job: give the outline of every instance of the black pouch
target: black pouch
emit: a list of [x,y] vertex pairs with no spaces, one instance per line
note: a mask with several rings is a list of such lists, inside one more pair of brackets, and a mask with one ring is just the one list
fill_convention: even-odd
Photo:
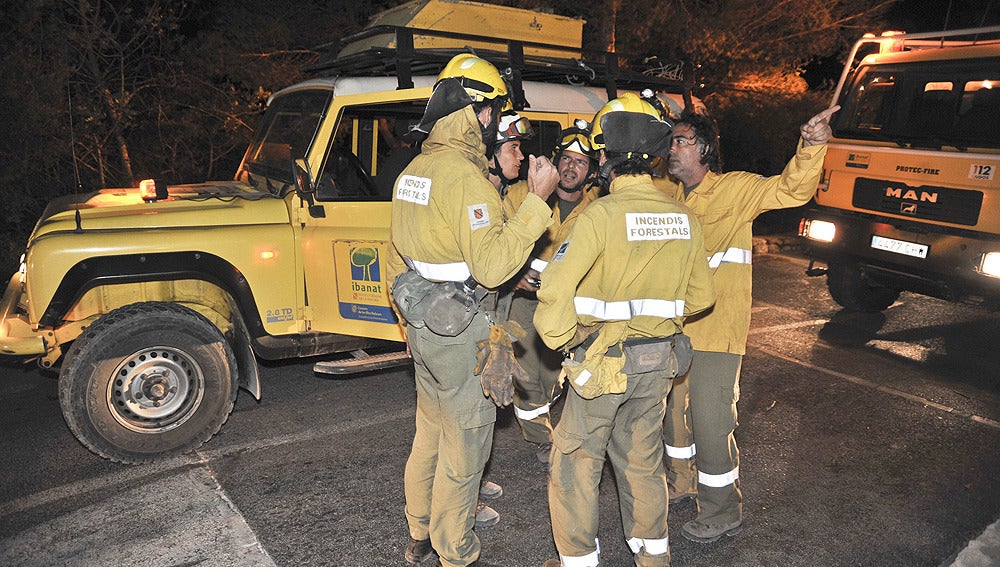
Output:
[[425,324],[424,320],[430,295],[439,284],[429,281],[413,270],[408,270],[396,277],[392,287],[393,298],[401,314],[408,324],[416,328],[423,328]]
[[689,338],[685,335],[679,333],[667,338],[648,339],[626,342],[623,348],[625,360],[622,372],[627,375],[631,375],[657,371],[667,371],[671,377],[683,375],[689,370],[693,353]]
[[437,284],[426,300],[426,309],[424,313],[424,322],[429,330],[439,335],[453,337],[458,335],[466,329],[479,309],[479,305],[488,292],[484,287],[468,282],[445,282]]

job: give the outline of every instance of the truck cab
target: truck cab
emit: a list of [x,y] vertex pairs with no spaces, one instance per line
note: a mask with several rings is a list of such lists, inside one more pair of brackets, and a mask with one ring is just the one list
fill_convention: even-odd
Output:
[[877,313],[893,304],[903,290],[952,301],[970,303],[993,309],[1000,307],[1000,27],[920,34],[889,32],[880,36],[866,35],[854,47],[836,90],[834,103],[842,106],[832,123],[833,130],[815,203],[803,217],[799,232],[811,258],[810,275],[826,275],[830,294],[843,308]]

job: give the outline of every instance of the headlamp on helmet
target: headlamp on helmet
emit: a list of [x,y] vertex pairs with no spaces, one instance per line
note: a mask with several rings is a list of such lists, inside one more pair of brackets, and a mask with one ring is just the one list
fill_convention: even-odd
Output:
[[590,136],[590,126],[585,119],[576,119],[573,125],[562,130],[560,140],[556,145],[555,152],[556,156],[560,155],[563,151],[570,151],[593,158],[593,154]]

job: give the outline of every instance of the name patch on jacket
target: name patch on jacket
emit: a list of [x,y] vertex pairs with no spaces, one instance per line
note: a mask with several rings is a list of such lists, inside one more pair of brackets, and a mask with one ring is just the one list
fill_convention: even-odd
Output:
[[690,223],[687,215],[683,213],[626,213],[627,241],[686,239],[690,239]]
[[486,203],[474,205],[468,206],[468,211],[471,230],[486,227],[490,225],[490,218]]
[[430,193],[432,183],[431,179],[427,178],[410,175],[402,175],[397,182],[396,195],[397,199],[406,201],[421,205],[428,205]]

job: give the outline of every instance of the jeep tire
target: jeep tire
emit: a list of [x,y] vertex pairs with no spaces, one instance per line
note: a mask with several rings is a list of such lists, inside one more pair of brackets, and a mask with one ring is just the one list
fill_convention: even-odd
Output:
[[831,261],[828,265],[827,280],[828,289],[834,300],[843,307],[849,310],[872,313],[883,311],[894,303],[898,298],[900,293],[899,289],[876,284],[867,279],[860,268],[856,263],[836,262]]
[[59,395],[63,416],[73,434],[91,451],[110,460],[131,464],[143,463],[195,449],[212,437],[226,421],[233,408],[237,392],[237,366],[233,350],[218,329],[199,313],[178,304],[149,302],[124,306],[102,316],[78,337],[66,355],[59,377]]

